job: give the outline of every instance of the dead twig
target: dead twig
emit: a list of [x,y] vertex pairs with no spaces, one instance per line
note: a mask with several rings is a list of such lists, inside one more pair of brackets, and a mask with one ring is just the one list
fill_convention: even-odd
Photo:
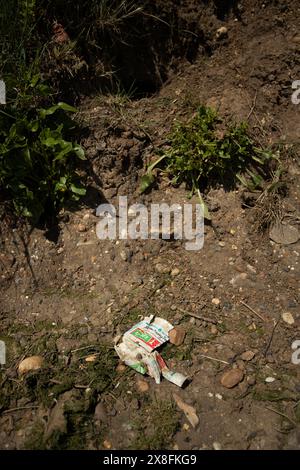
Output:
[[240,395],[235,398],[237,400],[243,399],[244,398],[250,394],[251,392],[250,387],[248,387],[247,390]]
[[265,322],[266,321],[262,315],[261,315],[257,312],[251,307],[243,301],[240,301],[240,303],[250,310],[253,313],[259,318],[263,321]]
[[226,361],[216,358],[202,354],[199,356],[202,357],[215,361],[225,364],[229,365],[230,363]]
[[73,353],[87,349],[91,348],[95,348],[97,346],[95,345],[90,345],[88,346],[82,347],[77,349],[71,350],[71,353]]
[[54,379],[50,379],[50,381],[48,382],[58,385],[62,385],[63,383],[64,382]]
[[300,400],[298,400],[293,406],[293,408],[295,408],[299,405],[297,404],[300,404]]
[[211,323],[216,324],[218,320],[210,318],[187,311],[179,307],[177,307],[178,310],[183,313],[190,316],[200,320],[204,321],[208,323]]
[[275,323],[273,328],[267,345],[264,352],[264,356],[265,358],[267,354],[272,342],[274,335],[276,329],[279,323],[280,319],[280,317]]
[[38,405],[34,405],[30,406],[26,406],[13,408],[6,410],[3,411],[2,414],[5,414],[18,411],[21,410],[35,409],[39,407]]
[[124,403],[125,402],[123,402],[111,392],[108,392],[108,395],[112,397],[115,401],[121,405],[124,411],[126,408],[126,407]]
[[254,110],[256,105],[257,95],[258,92],[256,91],[253,101],[253,103],[251,107],[250,111],[247,117],[247,119],[248,121],[250,117]]
[[294,426],[297,426],[298,425],[296,421],[295,421],[287,415],[279,411],[269,407],[266,407],[266,409],[275,413],[285,418],[291,422]]

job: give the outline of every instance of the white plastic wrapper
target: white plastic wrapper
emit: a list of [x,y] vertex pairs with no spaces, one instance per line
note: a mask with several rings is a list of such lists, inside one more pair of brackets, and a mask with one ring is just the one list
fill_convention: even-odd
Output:
[[169,381],[181,387],[188,378],[182,374],[169,370],[161,355],[155,350],[168,341],[169,341],[169,331],[174,328],[168,321],[158,317],[151,316],[145,317],[142,321],[135,325],[116,341],[115,348],[118,355],[123,362],[137,371],[142,374],[148,374],[155,379],[155,383],[159,384],[162,376]]

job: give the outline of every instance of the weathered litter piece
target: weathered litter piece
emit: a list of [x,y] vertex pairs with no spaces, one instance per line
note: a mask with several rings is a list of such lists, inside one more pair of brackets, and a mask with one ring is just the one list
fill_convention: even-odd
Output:
[[123,362],[137,371],[142,374],[148,373],[158,385],[161,381],[161,376],[180,387],[182,387],[187,378],[183,374],[172,371],[168,368],[163,358],[156,349],[165,343],[169,341],[169,332],[173,330],[173,326],[166,320],[152,315],[143,319],[142,321],[135,325],[122,336],[115,338],[115,349],[118,355]]

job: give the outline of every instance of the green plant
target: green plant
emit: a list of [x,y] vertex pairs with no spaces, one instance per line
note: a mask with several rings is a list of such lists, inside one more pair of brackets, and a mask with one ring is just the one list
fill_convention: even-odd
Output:
[[103,30],[108,29],[115,32],[119,34],[120,32],[119,26],[127,19],[141,13],[143,7],[137,6],[136,0],[102,0],[99,2],[92,2],[93,6],[93,12],[96,18],[96,26]]
[[250,188],[263,187],[264,178],[268,175],[268,162],[276,157],[271,152],[257,147],[247,132],[247,125],[243,123],[236,125],[230,125],[223,131],[224,124],[215,111],[205,106],[201,106],[196,116],[188,123],[177,123],[170,137],[170,145],[160,158],[149,167],[147,173],[142,180],[141,191],[143,192],[153,184],[154,180],[153,170],[160,162],[164,171],[171,177],[174,184],[186,183],[192,194],[196,191],[204,207],[206,217],[210,218],[209,214],[201,196],[200,190],[215,184],[222,184],[227,187],[232,187],[239,181]]
[[31,54],[34,56],[39,46],[39,43],[36,32],[36,23],[35,19],[36,11],[36,0],[11,0],[8,2],[5,0],[0,0],[0,29],[1,33],[0,38],[0,75],[12,74],[16,77],[22,76],[23,68],[26,64]]
[[19,0],[18,5],[19,9],[19,13],[21,21],[21,27],[24,33],[25,32],[31,28],[33,23],[34,23],[35,18],[36,0]]
[[[0,112],[0,184],[6,200],[11,201],[17,214],[28,217],[35,223],[43,216],[53,215],[68,199],[78,200],[80,196],[85,195],[85,189],[79,185],[79,177],[76,171],[78,159],[85,160],[84,151],[77,143],[73,143],[73,136],[77,126],[68,114],[76,112],[75,108],[63,103],[45,107],[36,107],[38,93],[48,91],[44,84],[40,83],[39,76],[34,76],[29,84],[5,110]],[[31,98],[32,106],[28,106]]]

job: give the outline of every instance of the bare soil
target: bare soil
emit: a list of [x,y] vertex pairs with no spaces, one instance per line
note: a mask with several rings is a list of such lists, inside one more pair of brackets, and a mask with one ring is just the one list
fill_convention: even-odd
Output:
[[[80,115],[88,130],[83,140],[89,163],[87,174],[90,191],[82,208],[68,208],[60,213],[59,224],[48,231],[2,224],[0,337],[7,345],[7,363],[0,371],[0,447],[5,449],[42,448],[126,449],[130,448],[167,449],[300,449],[300,366],[291,362],[293,340],[300,340],[299,256],[300,242],[285,246],[272,243],[267,232],[256,232],[257,211],[242,187],[228,193],[221,187],[211,189],[206,196],[213,216],[212,224],[205,227],[205,248],[196,252],[186,251],[183,241],[150,240],[100,241],[95,234],[97,205],[104,200],[117,205],[118,196],[127,195],[130,202],[187,202],[188,193],[184,187],[174,188],[165,177],[151,193],[141,196],[139,192],[140,178],[149,162],[155,160],[159,148],[163,146],[174,121],[190,119],[200,103],[215,107],[225,119],[248,120],[252,132],[266,146],[282,141],[286,166],[285,180],[288,190],[281,203],[284,219],[297,227],[300,219],[299,153],[300,107],[291,103],[292,81],[300,79],[299,36],[300,10],[295,2],[245,0],[224,10],[222,2],[211,2],[198,8],[193,1],[163,2],[167,7],[176,2],[178,12],[201,37],[192,53],[177,57],[176,68],[169,65],[158,91],[150,96],[132,100],[123,95],[95,96],[81,100]],[[156,314],[184,327],[188,333],[182,347],[168,346],[162,352],[171,368],[189,375],[192,380],[183,391],[165,381],[158,385],[149,377],[144,378],[128,368],[120,368],[113,347],[113,337],[148,314]],[[19,378],[17,368],[21,358],[41,354],[47,363],[43,370]],[[196,409],[200,422],[194,430],[173,401],[174,391]],[[224,388],[220,382],[223,373],[236,366],[244,372],[243,382],[231,389]],[[178,268],[178,276],[156,272],[159,263],[171,269]],[[290,326],[282,318],[283,312],[290,312],[295,320]],[[229,33],[218,40],[215,31],[224,25]],[[149,391],[140,392],[137,382],[142,379],[148,383]],[[251,361],[243,360],[240,355],[249,350],[256,354]],[[196,319],[189,314],[206,316],[213,323]],[[96,355],[94,362],[86,362],[86,356]],[[287,152],[293,142],[293,152]]]

